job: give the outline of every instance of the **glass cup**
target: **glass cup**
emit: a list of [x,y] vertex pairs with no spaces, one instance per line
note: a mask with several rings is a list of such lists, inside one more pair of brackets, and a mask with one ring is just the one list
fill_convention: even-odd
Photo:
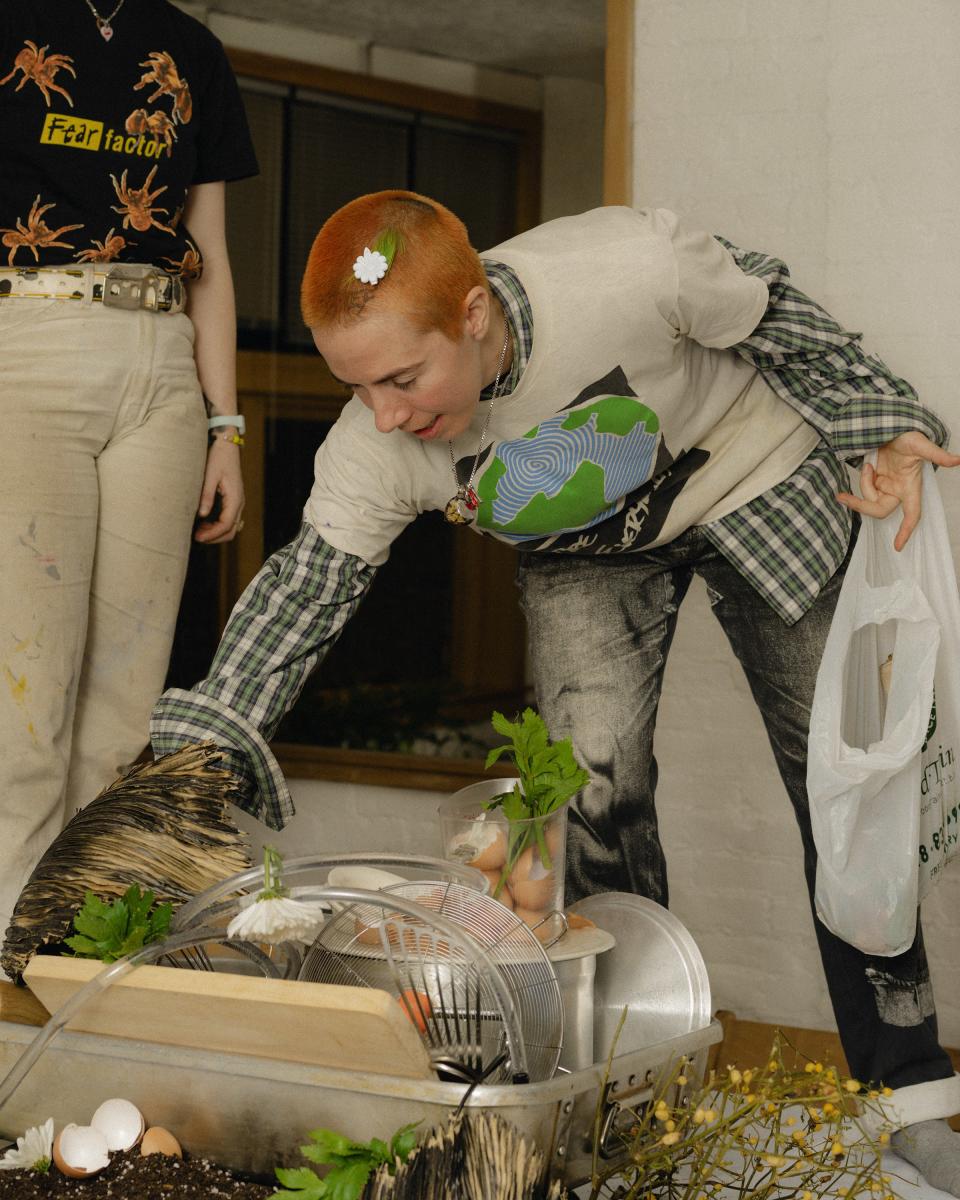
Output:
[[543,817],[508,820],[500,807],[488,808],[489,802],[512,789],[516,781],[507,778],[482,781],[459,790],[439,805],[443,857],[448,861],[472,866],[482,871],[489,883],[491,895],[516,913],[545,942],[552,942],[565,931],[563,914],[567,810],[566,805]]

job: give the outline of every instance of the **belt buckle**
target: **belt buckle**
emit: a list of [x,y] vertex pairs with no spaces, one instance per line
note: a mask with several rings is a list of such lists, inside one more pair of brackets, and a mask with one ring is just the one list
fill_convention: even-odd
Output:
[[105,307],[115,307],[128,310],[167,311],[171,305],[171,277],[164,272],[152,271],[142,274],[126,274],[124,267],[115,267],[107,274],[103,289],[102,302]]

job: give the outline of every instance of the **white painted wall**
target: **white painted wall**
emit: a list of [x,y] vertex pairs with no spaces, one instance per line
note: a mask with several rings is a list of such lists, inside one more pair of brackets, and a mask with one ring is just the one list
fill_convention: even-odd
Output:
[[[960,400],[953,382],[960,373],[960,273],[958,126],[960,122],[960,6],[953,0],[805,0],[636,0],[634,203],[673,207],[702,227],[785,258],[798,285],[812,294],[916,386],[922,398],[960,432]],[[708,963],[717,1002],[746,1018],[818,1028],[833,1028],[802,883],[797,835],[756,711],[700,591],[685,606],[671,661],[658,735],[662,829],[669,856],[673,907],[696,936]],[[955,923],[960,900],[960,868],[954,868],[925,907],[925,923],[943,1040],[960,1047],[960,937]],[[960,511],[960,477],[940,478],[955,532]]]
[[543,120],[544,124],[541,215],[544,221],[598,207],[602,202],[604,89],[602,85],[572,78],[546,77],[543,81]]

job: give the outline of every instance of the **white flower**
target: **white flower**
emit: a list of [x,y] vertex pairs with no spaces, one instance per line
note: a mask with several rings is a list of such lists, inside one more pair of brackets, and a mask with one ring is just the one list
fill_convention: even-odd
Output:
[[18,1137],[16,1147],[8,1149],[0,1160],[0,1169],[25,1169],[46,1172],[50,1167],[54,1129],[54,1123],[51,1117],[42,1126],[29,1128],[22,1137]]
[[363,253],[355,261],[353,267],[354,276],[361,282],[376,285],[385,275],[389,265],[387,258],[378,251],[371,251],[368,247],[364,247]]
[[318,904],[274,896],[256,900],[243,909],[232,919],[227,928],[228,937],[270,944],[275,944],[286,941],[312,942],[324,921],[325,915],[323,908]]

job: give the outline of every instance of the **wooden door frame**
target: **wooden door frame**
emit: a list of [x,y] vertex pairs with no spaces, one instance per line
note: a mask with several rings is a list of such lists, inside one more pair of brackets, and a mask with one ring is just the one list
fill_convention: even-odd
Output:
[[631,205],[633,201],[633,169],[634,19],[635,0],[606,0],[606,24],[603,203],[609,205]]

